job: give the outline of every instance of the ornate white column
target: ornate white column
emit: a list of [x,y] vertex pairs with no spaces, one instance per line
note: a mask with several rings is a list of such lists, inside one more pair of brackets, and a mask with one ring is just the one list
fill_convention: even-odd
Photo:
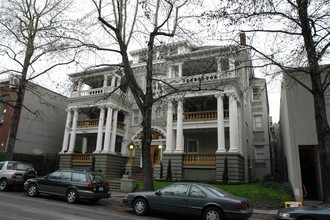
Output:
[[72,113],[71,109],[68,109],[67,112],[67,116],[66,120],[65,129],[63,140],[62,148],[61,153],[64,153],[68,151],[69,138],[70,132],[69,134],[70,130],[70,122],[72,117]]
[[105,113],[105,109],[102,105],[100,108],[100,113],[98,127],[97,139],[96,146],[96,151],[95,149],[94,153],[100,153],[102,151],[103,133],[104,119]]
[[178,72],[179,77],[182,77],[183,73],[183,63],[180,63],[178,67],[178,68],[179,74]]
[[169,153],[173,152],[173,144],[172,146],[173,140],[172,142],[173,136],[173,104],[171,99],[168,99],[167,105],[167,122],[166,139],[166,151],[165,149],[164,153]]
[[183,105],[182,100],[179,100],[177,106],[177,131],[176,148],[176,152],[180,153],[184,151],[184,144],[183,127]]
[[116,139],[117,127],[118,109],[114,109],[113,112],[113,123],[112,127],[113,127],[111,135],[110,146],[110,153],[115,153],[115,143]]
[[83,137],[82,140],[82,153],[86,153],[87,149],[87,137]]
[[223,98],[224,94],[219,94],[221,95],[216,95],[217,99],[217,131],[218,145],[217,152],[226,152],[225,145],[225,138],[224,119],[224,115]]
[[83,81],[84,80],[80,79],[79,78],[77,91],[79,91],[80,92],[82,88]]
[[72,128],[70,138],[69,148],[68,153],[73,153],[74,151],[76,136],[76,132],[78,117],[78,109],[74,109],[73,120],[72,124]]
[[230,135],[230,148],[229,152],[238,152],[238,143],[237,139],[238,133],[238,125],[237,118],[238,114],[237,105],[237,101],[236,94],[229,94],[229,119],[230,129],[229,127]]
[[111,133],[112,119],[112,115],[113,111],[112,107],[108,106],[107,111],[106,128],[105,132],[104,145],[102,153],[109,153],[110,149],[110,139]]
[[108,75],[104,75],[103,87],[107,87],[108,85]]
[[128,155],[127,141],[125,140],[128,140],[129,130],[129,114],[127,113],[125,113],[124,120],[125,128],[124,126],[125,131],[124,140],[122,144],[121,150],[121,154],[124,155]]
[[111,81],[111,85],[114,89],[116,82],[116,75],[113,75]]

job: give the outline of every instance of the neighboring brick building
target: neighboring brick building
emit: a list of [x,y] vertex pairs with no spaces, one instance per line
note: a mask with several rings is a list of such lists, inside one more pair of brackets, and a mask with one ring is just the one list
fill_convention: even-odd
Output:
[[[26,89],[23,105],[24,105],[21,113],[19,125],[17,133],[17,138],[15,144],[14,152],[18,152],[42,154],[54,154],[61,150],[66,114],[65,110],[68,103],[68,98],[32,83],[29,83]],[[7,144],[12,114],[13,109],[9,106],[14,104],[16,99],[16,85],[18,84],[18,80],[15,76],[11,76],[6,79],[0,81],[0,93],[1,99],[10,104],[8,105],[0,103],[0,152],[6,151]]]

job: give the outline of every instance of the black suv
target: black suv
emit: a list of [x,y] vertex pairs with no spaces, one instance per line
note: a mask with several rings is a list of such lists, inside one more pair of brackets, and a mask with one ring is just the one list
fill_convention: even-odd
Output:
[[24,182],[28,179],[30,178],[34,178],[38,175],[32,166],[32,165],[23,162],[15,161],[0,161],[0,191],[4,191],[5,190],[10,186],[14,186],[23,187]]
[[41,193],[56,195],[65,197],[69,203],[76,203],[80,199],[87,199],[92,202],[96,202],[103,198],[110,198],[109,184],[100,173],[84,171],[72,170],[58,170],[42,178],[35,178],[27,180],[24,185],[24,189],[27,190],[28,195],[32,197],[36,196]]

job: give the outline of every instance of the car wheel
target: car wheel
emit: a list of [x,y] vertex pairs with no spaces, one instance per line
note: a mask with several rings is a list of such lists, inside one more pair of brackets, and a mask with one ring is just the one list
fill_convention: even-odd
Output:
[[0,191],[5,191],[8,187],[8,183],[6,179],[2,179],[0,182]]
[[139,198],[135,200],[133,206],[134,211],[136,215],[141,215],[139,216],[145,215],[147,214],[149,209],[148,204],[146,200],[142,198]]
[[210,207],[206,209],[203,214],[203,220],[224,220],[224,217],[222,212],[219,208],[215,207]]
[[71,189],[67,192],[66,196],[66,200],[70,203],[77,203],[79,198],[78,195],[77,191],[73,189]]
[[36,184],[30,184],[27,189],[27,192],[30,197],[34,197],[38,195],[38,189]]

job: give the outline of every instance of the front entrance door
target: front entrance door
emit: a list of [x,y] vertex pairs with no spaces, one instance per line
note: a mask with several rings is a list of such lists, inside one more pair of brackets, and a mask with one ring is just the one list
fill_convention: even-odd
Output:
[[152,168],[154,168],[154,165],[158,163],[159,161],[159,151],[158,146],[154,146],[154,145],[150,147],[151,162]]
[[306,188],[307,194],[307,198],[305,199],[317,200],[318,198],[318,194],[317,185],[318,187],[317,180],[317,165],[316,154],[314,150],[314,146],[300,146],[299,149],[300,162],[301,172],[302,184],[304,184]]

